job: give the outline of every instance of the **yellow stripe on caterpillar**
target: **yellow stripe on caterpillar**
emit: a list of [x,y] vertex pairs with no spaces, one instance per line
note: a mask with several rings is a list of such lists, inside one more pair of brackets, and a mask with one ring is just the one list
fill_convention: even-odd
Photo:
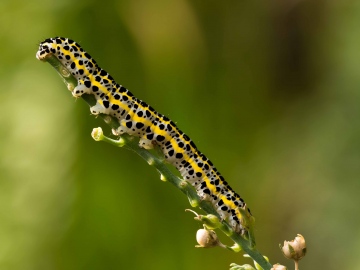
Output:
[[119,135],[126,133],[140,138],[139,145],[150,150],[154,145],[158,145],[163,153],[166,160],[177,168],[184,179],[193,185],[199,195],[210,201],[221,217],[229,222],[236,232],[240,233],[248,229],[243,214],[246,208],[246,214],[251,218],[251,213],[242,199],[227,183],[209,159],[202,154],[188,136],[178,129],[172,121],[156,111],[150,106],[135,97],[124,87],[116,83],[108,73],[97,65],[96,61],[75,42],[67,38],[57,37],[48,39],[40,43],[39,49],[36,55],[38,59],[44,59],[49,55],[54,55],[78,81],[78,85],[72,91],[73,96],[78,97],[84,94],[94,95],[97,104],[90,109],[93,114],[103,113],[115,117],[121,126],[113,133]]

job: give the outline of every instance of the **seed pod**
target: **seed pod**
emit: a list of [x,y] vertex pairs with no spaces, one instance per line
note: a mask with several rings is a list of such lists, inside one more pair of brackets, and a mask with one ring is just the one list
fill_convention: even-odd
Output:
[[288,269],[284,266],[279,264],[275,264],[274,266],[273,264],[273,268],[270,269],[272,270],[286,270]]
[[306,254],[306,245],[304,237],[302,235],[298,234],[295,238],[294,240],[288,241],[284,241],[284,246],[279,245],[285,257],[293,260],[298,261],[303,258]]
[[197,247],[208,248],[218,246],[220,242],[219,241],[217,236],[215,232],[211,230],[204,229],[200,229],[197,231],[196,238],[199,245],[200,246],[195,246]]

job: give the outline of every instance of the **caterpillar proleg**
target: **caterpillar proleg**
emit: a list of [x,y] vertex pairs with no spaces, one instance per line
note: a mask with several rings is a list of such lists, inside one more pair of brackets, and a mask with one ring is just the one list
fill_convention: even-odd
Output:
[[117,84],[109,74],[98,66],[94,59],[75,42],[67,38],[58,37],[47,39],[41,43],[36,56],[40,61],[53,54],[68,70],[77,80],[78,84],[72,91],[73,97],[79,97],[86,93],[94,96],[97,104],[89,108],[92,114],[105,114],[116,118],[119,122],[120,127],[112,131],[116,136],[126,133],[140,138],[139,143],[140,147],[150,149],[158,144],[167,162],[176,167],[185,181],[189,182],[196,190],[201,199],[210,201],[222,219],[227,221],[238,234],[247,230],[244,214],[250,217],[251,213],[243,200],[228,184],[209,159],[199,151],[193,141],[176,126],[170,119],[154,110],[151,106],[134,96],[131,92],[121,85]]

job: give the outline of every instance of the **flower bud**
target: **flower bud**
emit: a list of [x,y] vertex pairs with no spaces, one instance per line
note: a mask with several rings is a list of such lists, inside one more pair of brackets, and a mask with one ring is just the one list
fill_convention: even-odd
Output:
[[288,241],[284,241],[284,246],[279,245],[285,257],[289,259],[294,259],[292,260],[298,261],[303,258],[306,254],[306,246],[304,237],[302,235],[298,234],[295,238],[294,240]]
[[201,220],[208,229],[215,229],[220,227],[221,226],[221,222],[218,217],[212,214],[207,214],[209,215],[199,215],[198,220]]
[[252,265],[247,264],[243,265],[238,265],[234,263],[232,263],[231,265],[230,263],[230,268],[231,266],[230,270],[254,270],[256,269],[251,266]]
[[218,246],[220,245],[220,243],[216,234],[214,231],[205,229],[200,229],[197,231],[196,238],[199,245],[195,247],[199,247],[208,248]]
[[[262,270],[263,269],[254,259],[253,262],[254,260],[254,265],[257,270]],[[269,260],[267,256],[263,256],[266,261],[269,262]],[[251,257],[247,254],[245,254],[242,256],[250,258]]]
[[97,127],[99,128],[94,128],[92,131],[91,135],[95,141],[99,141],[103,140],[104,137],[103,132],[101,127]]
[[273,270],[286,270],[288,269],[284,266],[279,264],[274,264],[276,265],[272,265],[274,266],[270,269]]

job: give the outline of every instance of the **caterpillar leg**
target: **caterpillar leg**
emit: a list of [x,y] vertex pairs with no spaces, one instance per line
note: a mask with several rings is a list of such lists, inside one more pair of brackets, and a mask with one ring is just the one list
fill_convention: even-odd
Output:
[[102,114],[106,114],[107,113],[107,109],[104,106],[97,102],[96,105],[92,106],[90,109],[91,113],[94,115]]
[[153,141],[146,138],[146,137],[147,136],[143,137],[139,140],[139,146],[145,149],[153,149],[154,147]]
[[202,191],[204,190],[200,189],[198,190],[196,186],[195,188],[197,191],[198,196],[199,196],[202,201],[211,201],[211,196],[208,194]]
[[87,94],[91,94],[92,92],[91,87],[90,89],[91,84],[89,80],[86,78],[84,79],[80,79],[78,80],[78,84],[74,89],[72,92],[72,95],[77,98],[77,97],[81,97],[82,95],[86,93]]
[[112,134],[116,136],[119,136],[123,133],[120,133],[116,130],[118,129],[112,129]]
[[126,122],[125,120],[121,120],[120,122],[120,126],[116,129],[112,129],[112,133],[116,136],[119,136],[125,133],[129,133],[129,128],[126,127]]
[[229,223],[231,227],[232,227],[234,231],[238,233],[242,230],[242,225],[241,227],[240,222],[236,216],[236,214],[235,216],[234,214],[229,217]]

